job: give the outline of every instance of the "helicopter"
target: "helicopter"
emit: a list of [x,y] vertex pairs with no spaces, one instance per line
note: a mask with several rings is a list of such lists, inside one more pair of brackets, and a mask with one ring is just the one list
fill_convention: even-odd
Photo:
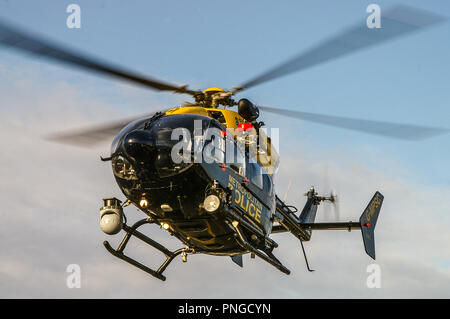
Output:
[[[238,266],[243,267],[243,255],[250,254],[252,258],[258,257],[287,275],[291,273],[273,253],[279,244],[269,236],[276,233],[289,233],[299,239],[307,268],[311,272],[303,242],[311,240],[312,230],[360,230],[366,254],[375,260],[374,232],[384,198],[377,190],[356,222],[315,222],[318,207],[322,202],[336,203],[337,195],[320,196],[312,186],[305,194],[307,200],[301,211],[281,199],[276,193],[273,178],[279,165],[279,156],[270,139],[262,129],[264,122],[258,121],[261,111],[337,127],[406,140],[418,140],[449,132],[443,128],[349,118],[256,105],[246,98],[236,100],[235,96],[252,87],[415,32],[443,22],[445,17],[407,6],[396,6],[383,14],[383,29],[368,29],[364,23],[356,24],[324,42],[253,78],[230,90],[214,87],[203,90],[192,90],[186,85],[179,86],[138,74],[28,33],[0,21],[0,44],[24,52],[99,74],[128,81],[146,88],[188,95],[194,99],[183,105],[153,113],[73,131],[58,133],[48,137],[53,141],[88,146],[112,138],[111,155],[100,160],[111,163],[114,177],[126,200],[106,197],[100,210],[100,226],[105,234],[115,235],[124,230],[125,235],[117,248],[113,248],[107,240],[103,244],[108,252],[162,281],[167,280],[164,271],[178,255],[186,263],[188,255],[203,254],[230,257]],[[157,269],[151,268],[126,255],[124,251],[132,237],[136,237],[162,253],[167,258]],[[148,224],[158,225],[180,241],[185,247],[172,251],[137,229]],[[132,225],[128,225],[124,209],[130,205],[136,206],[146,216]]]

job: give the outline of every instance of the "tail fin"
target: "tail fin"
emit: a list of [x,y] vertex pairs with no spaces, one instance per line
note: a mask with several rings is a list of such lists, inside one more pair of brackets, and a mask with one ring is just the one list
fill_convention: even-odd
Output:
[[384,197],[381,193],[377,191],[362,214],[360,218],[360,222],[362,235],[365,249],[366,253],[372,258],[375,259],[375,250],[374,231],[382,204]]
[[[314,192],[313,195],[308,197],[307,203],[305,205],[299,217],[300,223],[306,223],[313,224],[315,220],[317,211],[318,204],[316,202],[314,197],[311,196],[315,196]],[[308,229],[304,231],[309,235],[309,239],[310,238],[312,234],[312,230]]]
[[308,198],[306,203],[303,209],[298,218],[301,222],[302,223],[314,223],[316,215],[318,205],[320,201],[317,200],[317,194],[312,186],[308,192],[304,194]]

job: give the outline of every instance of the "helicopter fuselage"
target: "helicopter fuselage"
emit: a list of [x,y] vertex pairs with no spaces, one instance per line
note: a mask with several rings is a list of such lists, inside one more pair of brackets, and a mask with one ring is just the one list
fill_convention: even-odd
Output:
[[[271,176],[265,172],[265,168],[257,161],[251,161],[244,151],[239,149],[231,134],[227,133],[227,119],[221,114],[215,119],[203,114],[204,108],[198,113],[182,113],[168,112],[149,118],[140,119],[127,125],[113,140],[111,159],[115,178],[121,190],[128,200],[189,247],[203,253],[218,255],[239,255],[247,252],[246,248],[242,246],[236,236],[236,232],[230,221],[238,218],[252,226],[256,232],[248,235],[256,246],[266,244],[259,237],[267,236],[271,231],[275,206],[275,194]],[[220,158],[214,154],[196,161],[189,157],[190,161],[175,163],[171,156],[173,147],[181,141],[173,138],[175,129],[182,128],[193,135],[199,133],[194,126],[194,122],[200,123],[203,132],[190,140],[202,136],[204,150],[212,142],[205,138],[205,131],[213,128],[222,132],[220,145],[228,145]],[[219,207],[212,212],[204,207],[206,196],[216,194],[220,201]],[[233,116],[232,121],[237,125],[243,121],[236,112],[229,111],[228,116]],[[233,153],[230,160],[226,160],[229,152]],[[215,108],[211,112],[221,112]]]

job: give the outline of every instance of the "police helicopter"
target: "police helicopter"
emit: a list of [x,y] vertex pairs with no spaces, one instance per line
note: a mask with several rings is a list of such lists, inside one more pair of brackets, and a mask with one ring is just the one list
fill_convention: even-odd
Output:
[[[351,27],[322,43],[230,90],[213,87],[205,90],[191,90],[186,85],[178,86],[132,72],[23,31],[0,21],[0,43],[14,49],[97,73],[121,79],[152,89],[189,95],[194,99],[184,105],[155,113],[79,130],[55,134],[50,137],[56,141],[81,145],[91,145],[105,139],[112,139],[111,155],[101,160],[111,162],[114,178],[126,199],[106,198],[100,210],[100,227],[107,235],[116,235],[122,230],[126,233],[119,246],[115,249],[106,240],[103,245],[110,253],[161,280],[165,280],[164,271],[179,254],[184,262],[190,254],[205,254],[231,257],[236,264],[243,266],[243,255],[257,256],[286,274],[291,273],[273,253],[278,244],[269,235],[276,233],[288,232],[299,239],[308,269],[311,272],[302,242],[311,240],[312,230],[361,230],[366,253],[375,260],[374,231],[384,196],[376,191],[357,222],[315,222],[317,208],[323,202],[336,202],[336,195],[320,196],[312,186],[306,193],[306,205],[299,211],[279,198],[274,188],[273,176],[279,164],[279,157],[269,138],[261,128],[265,123],[259,121],[260,111],[269,112],[327,125],[407,140],[417,140],[445,133],[447,129],[340,117],[256,105],[244,97],[236,101],[235,96],[245,90],[274,79],[324,63],[336,58],[389,41],[434,25],[444,20],[442,16],[405,6],[397,6],[383,14],[383,28],[369,29],[364,21]],[[151,268],[126,255],[124,251],[133,235],[159,251],[167,258],[158,268]],[[147,224],[159,225],[182,243],[182,248],[171,251],[142,232],[139,228]],[[136,206],[146,217],[129,226],[123,209],[131,204]]]

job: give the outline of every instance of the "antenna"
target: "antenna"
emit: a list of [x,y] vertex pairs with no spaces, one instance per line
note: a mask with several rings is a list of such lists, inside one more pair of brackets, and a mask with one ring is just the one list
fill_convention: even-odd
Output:
[[283,202],[285,202],[287,198],[288,194],[289,193],[292,181],[292,178],[290,178],[288,184],[286,191],[283,197]]

